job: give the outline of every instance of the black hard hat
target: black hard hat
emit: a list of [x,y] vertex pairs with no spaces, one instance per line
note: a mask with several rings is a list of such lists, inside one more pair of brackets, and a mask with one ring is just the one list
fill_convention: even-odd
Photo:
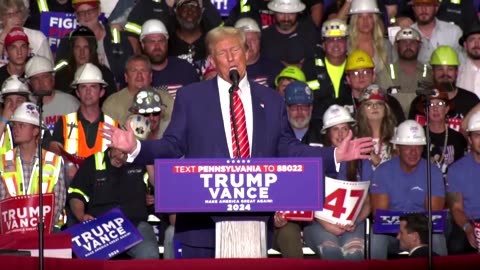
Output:
[[463,34],[463,35],[459,40],[460,47],[461,45],[462,47],[464,42],[470,35],[480,33],[480,22],[476,21],[469,25],[469,26]]
[[83,26],[81,26],[79,27],[70,33],[70,40],[71,40],[76,37],[82,37],[91,38],[95,38],[94,32],[89,29],[90,28]]

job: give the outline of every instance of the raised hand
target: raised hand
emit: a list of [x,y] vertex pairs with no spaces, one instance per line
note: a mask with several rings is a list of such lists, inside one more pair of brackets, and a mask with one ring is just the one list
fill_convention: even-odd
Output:
[[127,121],[126,128],[128,129],[124,130],[104,122],[104,127],[105,128],[101,129],[104,138],[110,141],[110,144],[107,145],[108,147],[115,148],[123,152],[130,154],[136,149],[137,143],[135,136],[130,124],[130,121]]
[[374,143],[371,137],[366,137],[352,140],[352,131],[350,130],[347,136],[336,149],[335,153],[336,161],[339,162],[355,160],[360,159],[370,159],[370,154],[374,149]]

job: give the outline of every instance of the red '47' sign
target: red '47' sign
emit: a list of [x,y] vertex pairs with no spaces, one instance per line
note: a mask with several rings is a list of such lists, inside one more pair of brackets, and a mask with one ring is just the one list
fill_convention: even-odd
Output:
[[337,180],[329,177],[325,177],[325,195],[324,207],[322,211],[315,211],[315,218],[321,219],[334,224],[353,225],[362,208],[367,195],[370,182],[369,181],[361,182],[354,182]]
[[[25,195],[21,196],[11,197],[4,200],[0,201],[0,212],[1,230],[3,234],[18,233],[25,233],[39,230],[38,229],[39,215],[39,195]],[[48,193],[43,195],[43,213],[44,217],[45,233],[50,233],[54,212],[54,193]]]

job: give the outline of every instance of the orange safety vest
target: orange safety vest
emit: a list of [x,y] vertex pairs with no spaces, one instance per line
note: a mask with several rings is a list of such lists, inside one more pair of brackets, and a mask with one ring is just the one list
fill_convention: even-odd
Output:
[[74,112],[69,114],[62,116],[63,125],[64,143],[64,148],[66,152],[80,157],[85,158],[95,153],[105,151],[110,141],[104,138],[103,138],[101,130],[104,126],[104,123],[108,123],[114,126],[117,126],[117,122],[110,117],[104,114],[104,122],[99,122],[99,127],[97,131],[96,140],[92,149],[88,147],[84,129],[80,121],[78,121],[77,112]]
[[[37,194],[38,190],[39,171],[38,168],[38,159],[35,160],[28,187],[25,187],[25,180],[24,178],[22,164],[20,156],[16,156],[16,148],[1,155],[0,170],[2,173],[2,180],[3,182],[9,197]],[[42,149],[43,163],[42,165],[43,169],[43,174],[42,193],[52,193],[59,176],[63,159],[59,156],[51,152]]]

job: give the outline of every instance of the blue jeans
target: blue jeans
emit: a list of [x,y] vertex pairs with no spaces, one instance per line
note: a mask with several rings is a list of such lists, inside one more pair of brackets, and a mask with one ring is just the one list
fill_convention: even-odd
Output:
[[143,221],[137,225],[137,229],[140,233],[144,239],[143,241],[138,244],[127,251],[127,254],[134,259],[159,259],[158,243],[152,226],[148,223]]
[[364,245],[365,241],[364,237],[365,233],[365,223],[364,221],[357,224],[356,229],[352,232],[346,232],[339,236],[337,236],[327,231],[320,223],[315,221],[304,228],[304,238],[306,245],[310,247],[313,251],[323,259],[330,260],[360,260],[364,259]]
[[[401,252],[400,248],[399,241],[394,235],[386,234],[375,234],[372,230],[371,235],[371,259],[387,259],[388,254],[395,254]],[[447,248],[445,236],[442,232],[441,234],[433,234],[432,241],[433,249],[438,255],[443,256],[447,255]]]

